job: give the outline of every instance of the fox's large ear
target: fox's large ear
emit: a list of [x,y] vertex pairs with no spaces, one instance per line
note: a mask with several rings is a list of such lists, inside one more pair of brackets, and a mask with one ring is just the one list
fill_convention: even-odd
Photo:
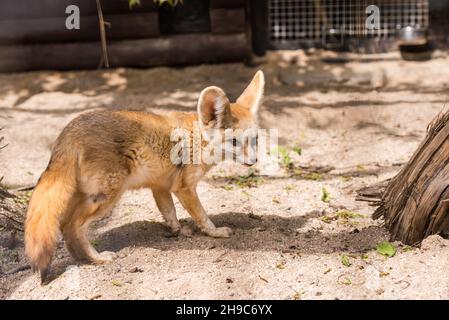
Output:
[[250,110],[252,114],[256,114],[258,110],[263,98],[264,92],[265,81],[263,72],[260,69],[255,75],[251,82],[241,95],[237,100],[238,104],[245,106]]
[[231,116],[230,109],[230,104],[229,100],[223,90],[214,86],[210,86],[212,87],[208,87],[201,92],[198,102],[198,112],[199,118],[201,125],[205,128],[224,128],[229,120]]

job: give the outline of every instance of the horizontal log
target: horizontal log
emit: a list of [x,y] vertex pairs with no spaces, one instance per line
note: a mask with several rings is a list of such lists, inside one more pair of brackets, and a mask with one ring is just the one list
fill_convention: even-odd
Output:
[[210,11],[211,27],[211,31],[214,33],[235,33],[244,32],[246,23],[245,20],[245,10],[242,8],[236,8],[232,9],[213,9]]
[[195,34],[179,35],[163,38],[159,38],[155,41],[149,40],[123,41],[111,46],[111,62],[113,66],[122,66],[145,67],[157,65],[181,65],[238,61],[244,60],[248,54],[247,49],[246,34],[220,35],[208,34]]
[[[108,42],[109,59],[111,67],[148,67],[162,65],[181,65],[237,61],[241,61],[247,57],[248,51],[246,34],[215,35],[208,33],[206,34],[189,34],[149,39],[114,41]],[[7,72],[37,70],[45,69],[52,70],[87,69],[96,69],[102,56],[100,42],[79,42],[77,43],[39,44],[7,46],[0,46],[0,72]]]
[[[40,43],[59,42],[82,41],[95,41],[100,39],[98,16],[82,16],[80,20],[80,29],[67,29],[65,25],[65,18],[62,17],[37,19],[13,20],[0,20],[0,44],[23,43]],[[158,16],[157,12],[151,12],[147,13],[121,14],[105,15],[105,21],[109,22],[110,27],[106,27],[107,38],[113,40],[122,39],[150,38],[159,36],[159,29]]]
[[77,43],[41,44],[9,45],[0,45],[0,72],[9,72],[39,70],[58,70],[81,69],[93,69],[98,67],[102,55],[100,42],[79,42]]
[[[211,8],[244,8],[246,4],[246,0],[211,0]],[[264,0],[263,1],[261,0],[261,2],[264,2]]]
[[[0,20],[24,19],[50,17],[64,17],[68,15],[64,12],[69,5],[77,5],[80,9],[80,13],[84,16],[94,15],[97,13],[96,0],[0,0]],[[101,0],[103,14],[115,14],[128,12],[133,13],[157,11],[159,7],[151,0],[141,0],[141,5],[130,9],[128,0]]]

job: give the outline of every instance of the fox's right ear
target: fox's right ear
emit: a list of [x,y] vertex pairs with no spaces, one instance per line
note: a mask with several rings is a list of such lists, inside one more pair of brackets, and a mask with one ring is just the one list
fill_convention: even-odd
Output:
[[215,86],[211,86],[203,90],[200,95],[198,102],[198,110],[199,120],[203,128],[225,128],[226,122],[230,119],[231,115],[230,110],[230,104],[229,100],[223,90]]
[[257,113],[260,105],[262,101],[264,94],[265,80],[263,72],[260,69],[253,78],[251,82],[237,100],[236,102],[248,108],[253,115]]

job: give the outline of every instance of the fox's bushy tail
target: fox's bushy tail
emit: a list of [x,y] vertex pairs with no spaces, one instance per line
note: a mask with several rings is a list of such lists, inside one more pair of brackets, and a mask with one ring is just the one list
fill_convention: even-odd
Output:
[[75,167],[73,163],[65,163],[58,164],[50,163],[49,167],[42,175],[34,191],[28,207],[27,216],[25,224],[25,252],[31,264],[33,271],[39,271],[43,283],[48,274],[52,260],[56,247],[59,234],[59,227],[62,214],[65,212],[76,187]]

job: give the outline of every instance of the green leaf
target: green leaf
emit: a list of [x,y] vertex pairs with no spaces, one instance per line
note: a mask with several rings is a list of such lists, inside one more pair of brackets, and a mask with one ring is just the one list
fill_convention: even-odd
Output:
[[402,252],[408,252],[413,250],[414,248],[410,246],[407,245],[401,248]]
[[291,149],[299,155],[303,154],[302,153],[302,148],[298,146],[295,146]]
[[348,220],[351,219],[359,218],[363,218],[364,216],[360,214],[353,211],[342,209],[343,210],[338,210],[335,214],[338,219]]
[[396,252],[396,248],[390,243],[386,241],[385,241],[378,244],[376,249],[378,253],[387,257],[392,257],[394,256]]
[[277,151],[280,157],[280,161],[283,167],[290,167],[293,163],[293,162],[289,154],[289,152],[287,148],[283,146],[278,146],[278,147]]
[[276,268],[281,269],[285,269],[285,265],[286,266],[284,261],[280,261],[282,262],[278,262],[276,265]]
[[132,7],[136,6],[140,5],[140,0],[129,0],[129,8],[134,8]]
[[164,4],[165,3],[166,3],[171,6],[173,7],[179,4],[180,3],[182,4],[183,1],[181,0],[154,0],[154,2],[158,4],[160,6]]
[[346,254],[342,254],[341,257],[341,261],[344,266],[349,267],[352,265],[350,261],[348,256]]
[[323,175],[319,173],[315,172],[310,172],[303,176],[304,178],[308,180],[319,181],[323,180]]
[[120,281],[116,280],[112,280],[111,283],[113,285],[118,287],[122,287],[123,285]]
[[322,201],[326,203],[327,203],[331,200],[331,196],[329,192],[328,192],[326,188],[323,187],[322,189],[322,193],[321,200]]

